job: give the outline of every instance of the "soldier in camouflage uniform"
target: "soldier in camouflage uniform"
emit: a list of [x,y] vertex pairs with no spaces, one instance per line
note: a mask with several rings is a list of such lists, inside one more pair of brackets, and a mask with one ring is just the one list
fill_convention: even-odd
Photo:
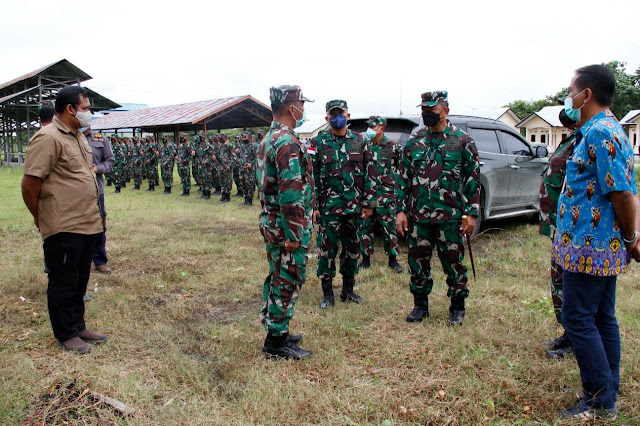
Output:
[[202,194],[201,198],[208,200],[211,195],[211,191],[213,184],[213,163],[215,158],[213,146],[203,137],[203,144],[200,170],[201,172],[201,182]]
[[364,221],[362,231],[362,261],[359,268],[370,268],[370,257],[374,252],[374,233],[375,223],[379,224],[382,231],[385,251],[389,257],[388,266],[400,274],[403,270],[397,261],[398,249],[398,241],[396,231],[396,204],[395,191],[399,157],[398,146],[384,135],[387,120],[379,116],[371,116],[367,123],[369,127],[365,134],[365,140],[368,144],[373,158],[373,162],[377,172],[376,183],[377,191],[376,196],[378,203],[373,215]]
[[[566,167],[568,158],[572,155],[576,137],[573,131],[569,136],[561,141],[556,150],[549,160],[549,164],[540,187],[540,214],[539,233],[553,239],[556,235],[556,224],[558,208],[558,202],[566,176]],[[551,259],[551,293],[553,305],[557,322],[561,325],[563,273],[562,267],[556,261],[552,254]],[[556,359],[565,358],[567,354],[572,353],[572,346],[565,331],[561,336],[550,342],[544,343],[550,348],[545,352],[549,358]],[[577,123],[569,118],[564,109],[559,113],[559,118],[564,127],[574,131]]]
[[[133,140],[125,137],[123,146],[126,158],[125,175],[125,182],[128,183],[133,179],[133,144],[134,146]],[[122,187],[126,187],[125,183]]]
[[[399,169],[397,197],[398,210],[397,221],[398,232],[402,235],[409,231],[409,263],[411,274],[411,291],[414,296],[415,306],[406,319],[410,322],[422,321],[428,314],[428,299],[433,283],[430,263],[433,246],[435,245],[444,271],[447,276],[448,294],[451,299],[449,325],[461,325],[465,314],[465,299],[469,293],[467,285],[467,269],[463,263],[464,250],[463,233],[469,236],[475,227],[475,219],[478,215],[480,198],[480,170],[478,153],[472,137],[449,122],[446,118],[449,112],[447,91],[423,92],[421,105],[423,120],[426,127],[412,135],[405,146]],[[462,215],[468,215],[468,225],[462,230]]]
[[122,186],[124,182],[124,167],[126,160],[125,154],[122,141],[117,136],[112,139],[112,148],[114,156],[114,162],[113,175],[115,187],[115,193],[120,193]]
[[237,197],[243,197],[242,186],[240,181],[241,159],[243,155],[242,151],[244,148],[241,141],[241,135],[236,135],[235,148],[233,152],[232,161],[232,175],[237,191],[235,195]]
[[176,155],[176,146],[170,139],[170,135],[164,135],[162,139],[163,142],[160,151],[161,172],[161,176],[165,187],[164,194],[170,194],[173,182],[173,172]]
[[255,190],[255,170],[258,145],[251,140],[251,135],[248,131],[243,134],[242,143],[243,147],[241,151],[240,164],[241,169],[240,178],[240,188],[244,196],[245,201],[242,205],[251,206],[254,192]]
[[215,158],[212,164],[212,188],[215,188],[214,195],[218,195],[221,194],[221,190],[220,179],[218,171],[218,168],[216,164],[217,160],[217,156],[219,155],[220,148],[219,139],[220,141],[219,135],[214,135],[209,138],[210,143],[212,147],[213,154]]
[[181,181],[183,189],[181,196],[189,196],[191,187],[191,162],[195,154],[192,146],[188,141],[188,137],[182,133],[179,138],[179,143],[177,150],[178,171]]
[[141,183],[144,177],[145,161],[144,155],[145,150],[145,146],[140,142],[139,138],[135,137],[133,139],[133,144],[131,149],[132,163],[132,169],[134,184],[133,190],[140,190]]
[[155,186],[159,185],[158,166],[157,160],[159,155],[156,143],[154,137],[147,137],[147,143],[145,146],[145,168],[147,172],[147,177],[149,185],[148,191],[155,191]]
[[318,262],[317,275],[321,280],[323,292],[323,299],[320,306],[324,309],[334,305],[332,281],[336,273],[335,258],[341,243],[340,266],[343,282],[340,298],[343,302],[362,303],[362,298],[353,291],[358,268],[361,242],[360,238],[362,219],[368,219],[377,205],[375,181],[376,177],[372,154],[362,135],[351,132],[346,124],[349,117],[346,100],[333,100],[328,102],[325,107],[330,128],[320,132],[310,143],[313,160],[314,177],[316,184],[316,209],[314,213],[314,222],[319,224],[320,253]]
[[201,168],[203,145],[203,141],[199,135],[194,135],[193,146],[195,154],[192,164],[192,174],[198,188],[197,192],[202,192],[201,175]]
[[259,224],[266,246],[269,273],[263,284],[263,306],[260,313],[260,318],[266,329],[267,335],[262,349],[267,357],[291,358],[297,360],[307,357],[312,353],[297,346],[302,336],[289,333],[289,325],[294,313],[294,306],[306,277],[307,251],[309,247],[314,197],[312,162],[304,147],[297,138],[292,129],[304,113],[304,102],[309,100],[303,97],[299,86],[279,86],[270,88],[270,95],[273,119],[270,130],[260,145],[257,162],[257,173],[258,189],[262,210],[260,214]]
[[234,159],[234,148],[228,137],[225,133],[220,133],[220,144],[219,153],[216,158],[217,162],[218,172],[222,193],[221,202],[225,203],[230,201],[230,195],[232,188],[232,167]]

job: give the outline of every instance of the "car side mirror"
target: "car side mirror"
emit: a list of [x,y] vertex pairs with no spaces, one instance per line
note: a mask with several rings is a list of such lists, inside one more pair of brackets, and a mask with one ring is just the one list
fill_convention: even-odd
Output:
[[543,158],[547,157],[549,152],[547,148],[544,146],[537,146],[535,152],[536,157],[539,158]]

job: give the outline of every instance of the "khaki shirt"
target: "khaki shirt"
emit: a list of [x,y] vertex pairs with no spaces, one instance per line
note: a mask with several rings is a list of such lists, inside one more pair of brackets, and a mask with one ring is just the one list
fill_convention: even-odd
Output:
[[93,170],[92,151],[84,135],[79,131],[71,131],[55,116],[51,125],[45,126],[32,137],[27,147],[24,174],[43,179],[38,206],[39,225],[43,240],[56,233],[65,232],[91,235],[104,232],[104,224],[98,201],[98,187]]

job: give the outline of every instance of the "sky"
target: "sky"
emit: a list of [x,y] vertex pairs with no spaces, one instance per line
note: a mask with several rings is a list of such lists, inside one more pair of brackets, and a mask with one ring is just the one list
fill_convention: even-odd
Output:
[[347,1],[201,1],[183,0],[171,3],[138,1],[52,2],[38,1],[4,1],[0,18],[0,83],[65,58],[94,78],[82,84],[119,103],[141,103],[158,106],[249,94],[268,105],[270,85],[300,84],[305,95],[317,102],[306,104],[307,116],[317,119],[324,116],[324,103],[333,98],[347,99],[352,117],[379,114],[417,113],[421,92],[447,89],[452,112],[457,108],[499,107],[517,99],[538,99],[567,87],[576,67],[615,60],[626,62],[628,73],[640,68],[640,9],[628,1],[547,1],[527,2],[505,1]]

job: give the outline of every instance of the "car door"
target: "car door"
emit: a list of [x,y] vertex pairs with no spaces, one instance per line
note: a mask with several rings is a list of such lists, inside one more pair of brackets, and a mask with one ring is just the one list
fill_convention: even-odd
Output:
[[502,130],[498,130],[497,133],[500,139],[502,150],[507,156],[509,161],[509,204],[514,205],[537,204],[539,199],[539,191],[545,159],[536,158],[533,153],[531,147],[523,140],[512,133]]
[[480,162],[481,180],[485,193],[485,207],[489,212],[493,209],[502,207],[507,204],[509,196],[509,178],[510,172],[508,158],[501,153],[499,141],[495,129],[481,128],[481,124],[478,124],[468,123],[467,127],[470,134],[473,138],[479,153]]

